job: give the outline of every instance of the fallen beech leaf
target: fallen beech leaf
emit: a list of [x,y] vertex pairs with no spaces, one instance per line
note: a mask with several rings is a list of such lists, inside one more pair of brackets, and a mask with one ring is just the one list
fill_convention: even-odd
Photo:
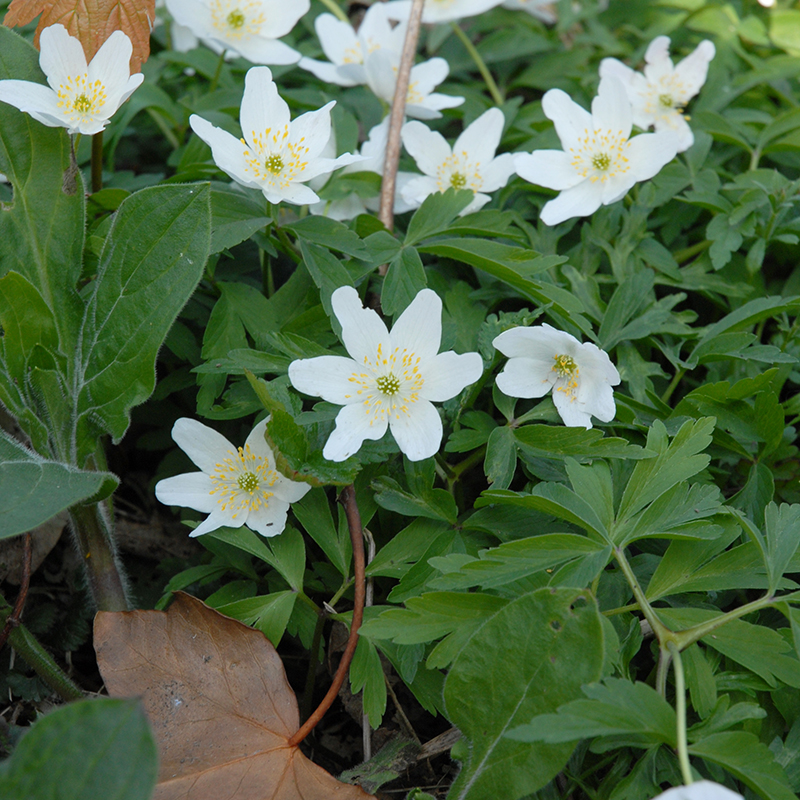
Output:
[[297,747],[289,747],[288,740],[299,728],[297,702],[274,647],[261,633],[216,612],[189,595],[179,593],[168,611],[99,612],[95,618],[94,633],[98,664],[110,696],[116,697],[141,695],[158,744],[160,759],[159,783],[152,800],[367,800],[372,797],[356,786],[341,783],[305,757]]
[[133,51],[130,63],[132,74],[140,71],[142,62],[147,60],[150,50],[150,33],[155,16],[155,0],[12,0],[3,22],[8,27],[25,25],[41,13],[34,40],[37,47],[42,29],[58,23],[62,24],[70,34],[81,41],[88,62],[114,30],[123,30],[132,41]]

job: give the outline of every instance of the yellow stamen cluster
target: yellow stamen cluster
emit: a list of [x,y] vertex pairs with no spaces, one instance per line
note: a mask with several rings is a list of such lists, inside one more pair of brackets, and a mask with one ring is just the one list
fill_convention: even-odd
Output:
[[450,188],[463,189],[468,189],[474,192],[480,191],[483,185],[483,178],[480,171],[481,162],[471,162],[466,151],[455,152],[441,163],[437,169],[436,177],[438,191],[443,192]]
[[278,473],[271,469],[267,458],[254,454],[248,444],[235,451],[228,451],[228,457],[218,462],[210,476],[214,487],[209,494],[215,496],[223,511],[234,509],[232,516],[235,520],[240,513],[255,510],[269,505],[269,499],[274,493],[268,490],[280,479]]
[[266,20],[266,16],[261,10],[261,3],[254,0],[247,2],[237,2],[237,0],[212,0],[210,7],[213,26],[225,37],[238,40],[258,34]]
[[571,164],[582,177],[590,179],[593,183],[599,180],[604,183],[609,179],[628,171],[630,167],[627,156],[628,140],[621,131],[601,130],[590,131],[585,128],[583,137],[579,139],[577,147],[570,148],[572,159]]
[[344,396],[349,400],[351,397],[362,401],[365,414],[370,418],[370,427],[378,420],[394,417],[398,419],[410,413],[410,407],[419,400],[419,393],[424,383],[424,379],[419,371],[420,357],[405,349],[395,348],[388,354],[383,353],[383,346],[379,343],[374,360],[364,356],[362,369],[353,372],[348,380],[354,387],[354,394]]
[[296,142],[289,141],[289,125],[276,129],[269,128],[261,133],[251,132],[250,147],[243,137],[240,142],[244,145],[244,156],[247,166],[245,171],[251,173],[256,180],[264,182],[268,186],[286,189],[294,181],[300,179],[308,164],[308,148],[305,144],[305,136]]
[[556,373],[557,378],[554,384],[554,390],[564,393],[572,402],[576,399],[575,394],[578,387],[578,383],[579,369],[573,357],[565,354],[556,354],[554,357],[554,365],[552,369]]
[[89,83],[88,75],[85,73],[74,77],[68,76],[65,84],[61,84],[57,91],[58,105],[71,122],[85,122],[90,121],[100,114],[107,98],[104,84],[99,79]]
[[683,107],[689,99],[689,89],[680,79],[676,73],[661,76],[656,83],[649,83],[646,90],[640,93],[644,101],[643,109],[644,113],[654,116],[664,122],[669,123],[673,128],[683,113]]

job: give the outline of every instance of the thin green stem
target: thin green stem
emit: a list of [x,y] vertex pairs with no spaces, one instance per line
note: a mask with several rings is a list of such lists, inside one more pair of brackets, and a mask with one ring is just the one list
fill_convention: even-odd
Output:
[[91,188],[93,193],[102,190],[103,152],[103,132],[102,130],[92,135],[91,164]]
[[705,240],[689,247],[675,252],[673,256],[675,260],[678,264],[683,264],[691,258],[711,247],[713,243],[711,240]]
[[659,651],[659,659],[657,667],[655,686],[656,690],[662,698],[666,698],[666,690],[667,678],[671,657],[669,650],[662,646]]
[[321,0],[319,1],[339,19],[345,22],[350,22],[346,14],[339,6],[334,0]]
[[488,90],[496,105],[500,106],[504,103],[504,99],[498,87],[485,62],[475,46],[457,22],[452,22],[451,27],[458,37],[473,60],[485,82]]
[[224,63],[225,60],[226,50],[223,50],[219,56],[215,72],[208,90],[209,94],[216,90]]
[[178,137],[163,117],[163,115],[153,108],[148,108],[145,110],[157,126],[162,134],[167,140],[169,142],[173,149],[177,149],[181,143]]
[[676,731],[677,739],[677,749],[679,762],[683,779],[685,785],[691,785],[693,782],[688,752],[687,737],[685,682],[685,678],[680,651],[673,642],[669,642],[668,647],[672,657],[675,677],[677,727]]
[[313,694],[320,647],[324,625],[327,615],[323,610],[317,615],[317,620],[313,634],[308,668],[304,690],[300,705],[301,715],[301,719],[305,720],[309,717],[312,710]]
[[328,604],[331,608],[335,608],[336,605],[341,598],[353,583],[353,579],[345,579],[337,592],[333,596]]
[[684,368],[678,368],[670,383],[665,391],[662,395],[661,400],[666,404],[684,376],[686,371]]

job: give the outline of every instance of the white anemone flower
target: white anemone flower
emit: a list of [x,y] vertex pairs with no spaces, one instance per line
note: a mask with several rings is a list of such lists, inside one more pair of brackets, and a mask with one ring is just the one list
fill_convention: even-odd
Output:
[[670,38],[666,36],[659,36],[650,43],[645,54],[644,74],[635,71],[616,59],[610,58],[603,59],[600,66],[600,77],[611,76],[618,78],[624,85],[632,106],[632,119],[634,124],[643,129],[653,126],[656,131],[671,130],[676,132],[679,139],[678,152],[683,152],[693,144],[694,136],[683,114],[684,107],[699,91],[705,82],[709,64],[715,55],[715,45],[709,40],[702,41],[694,51],[674,67],[669,55]]
[[592,343],[582,343],[570,334],[560,331],[545,323],[538,326],[513,328],[502,333],[493,340],[493,346],[509,359],[496,381],[498,388],[507,396],[530,399],[543,397],[552,389],[553,403],[566,426],[592,428],[591,416],[605,422],[612,421],[616,412],[612,386],[619,384],[621,377],[606,353]]
[[210,515],[189,534],[192,538],[225,526],[236,527],[246,526],[265,537],[275,536],[284,530],[289,504],[299,501],[311,488],[308,484],[290,480],[275,470],[274,456],[264,437],[268,418],[257,424],[247,438],[243,447],[236,448],[223,436],[206,425],[189,418],[179,418],[173,426],[172,437],[201,471],[182,474],[159,481],[155,488],[156,497],[165,505],[188,507]]
[[467,214],[478,210],[492,198],[487,193],[504,187],[514,172],[513,154],[494,156],[503,132],[504,115],[498,108],[492,108],[473,121],[459,136],[452,149],[443,136],[419,122],[408,122],[401,130],[404,147],[415,160],[423,175],[409,181],[401,191],[406,202],[419,204],[429,195],[438,192],[443,192],[451,188],[472,190],[474,198],[461,214]]
[[379,2],[369,6],[357,31],[350,24],[328,13],[320,14],[315,21],[315,29],[322,48],[329,61],[325,62],[305,57],[301,58],[299,66],[311,72],[322,81],[348,87],[365,84],[367,80],[364,64],[366,55],[380,49],[386,49],[397,54],[398,63],[405,37],[407,24],[392,25],[387,15],[385,3]]
[[378,440],[390,429],[401,451],[413,462],[433,456],[439,449],[443,433],[442,422],[433,404],[452,398],[482,375],[483,363],[479,353],[456,354],[453,350],[438,354],[441,338],[441,299],[430,289],[421,290],[397,320],[390,333],[376,311],[363,307],[355,288],[346,286],[334,291],[331,297],[333,310],[342,328],[342,340],[350,357],[324,356],[293,361],[289,367],[289,380],[299,391],[343,406],[336,418],[336,425],[323,450],[323,457],[333,461],[342,461],[358,451],[365,439]]
[[[478,15],[500,4],[501,0],[425,0],[422,17],[422,23],[438,23],[454,21],[464,18]],[[411,7],[411,0],[391,0],[387,5],[391,19],[407,20],[409,16]]]
[[190,117],[190,126],[211,148],[215,164],[239,184],[260,190],[270,203],[286,202],[301,205],[317,202],[319,198],[312,189],[304,185],[310,179],[359,160],[361,156],[346,154],[333,159],[322,156],[331,136],[330,110],[335,104],[334,100],[316,111],[306,113],[291,122],[288,105],[278,94],[277,88],[267,67],[254,67],[247,72],[240,113],[243,136],[240,140],[195,114]]
[[539,217],[546,225],[555,225],[570,218],[592,214],[602,205],[608,205],[620,200],[636,182],[650,179],[677,154],[678,138],[673,131],[640,134],[629,139],[632,125],[631,108],[623,83],[613,77],[602,78],[590,113],[574,102],[562,90],[552,89],[543,96],[542,105],[545,115],[554,122],[563,150],[540,150],[516,155],[514,161],[517,174],[532,183],[562,192],[559,196],[545,204]]
[[716,782],[701,780],[691,784],[672,788],[656,796],[653,800],[744,800],[743,796]]
[[166,0],[167,9],[178,24],[186,27],[206,45],[216,53],[235,53],[255,64],[287,65],[297,63],[300,58],[300,53],[279,40],[290,32],[300,18],[309,10],[310,0],[226,0]]
[[40,39],[40,66],[46,77],[49,87],[37,83],[20,80],[0,80],[0,101],[14,106],[48,127],[66,127],[69,133],[94,134],[102,130],[119,107],[143,81],[142,73],[131,75],[129,63],[133,51],[129,37],[123,31],[115,31],[103,44],[88,65],[81,42],[69,34],[64,26],[57,24],[43,29]]

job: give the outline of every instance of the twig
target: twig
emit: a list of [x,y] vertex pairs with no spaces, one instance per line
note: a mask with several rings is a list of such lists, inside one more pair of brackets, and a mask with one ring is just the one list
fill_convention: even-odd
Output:
[[[424,0],[412,0],[412,4],[397,77],[397,81],[392,105],[384,166],[380,200],[379,220],[391,231],[394,219],[393,212],[397,172],[399,163],[401,134],[411,69],[413,65],[418,41]],[[387,272],[387,265],[382,265],[378,272],[383,275]]]
[[25,534],[23,547],[22,568],[19,592],[15,604],[11,613],[8,617],[0,634],[0,651],[2,649],[9,637],[13,629],[19,625],[26,600],[30,582],[32,557],[32,534],[29,532]]
[[294,735],[287,742],[290,747],[299,745],[320,721],[337,696],[346,676],[356,648],[358,639],[358,630],[362,622],[365,599],[365,558],[361,520],[356,501],[354,488],[352,484],[344,488],[339,499],[345,510],[352,543],[355,580],[355,593],[353,614],[348,641],[332,683],[327,693],[315,711]]

